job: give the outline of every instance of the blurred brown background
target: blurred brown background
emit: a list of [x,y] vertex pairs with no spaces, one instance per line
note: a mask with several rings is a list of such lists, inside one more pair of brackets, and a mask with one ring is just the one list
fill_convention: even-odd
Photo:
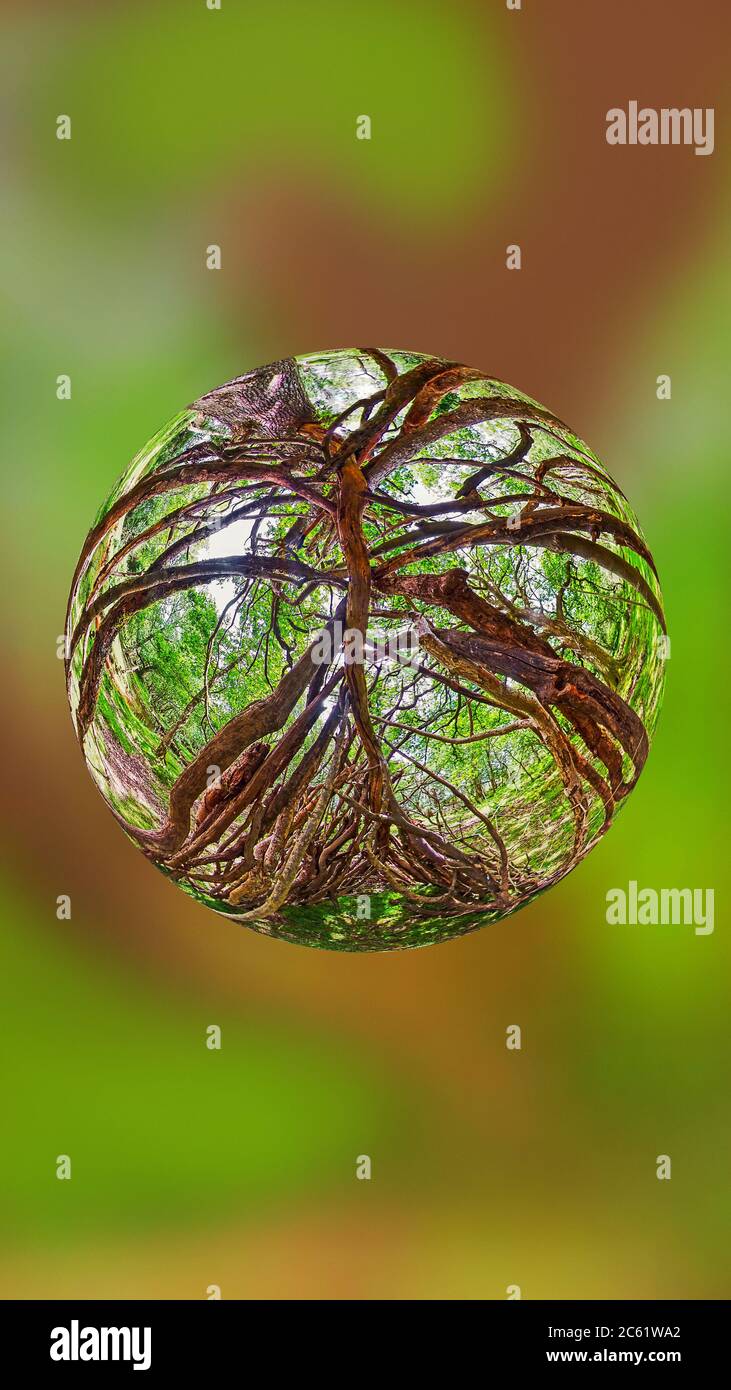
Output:
[[[7,1297],[203,1297],[212,1283],[227,1297],[501,1297],[516,1283],[525,1297],[726,1297],[728,1001],[724,882],[727,878],[727,644],[720,620],[727,585],[728,123],[725,105],[731,13],[725,3],[525,1],[521,12],[491,3],[247,4],[124,2],[113,7],[32,5],[5,13],[4,101],[10,138],[4,268],[10,330],[4,363],[6,444],[4,759],[6,1122],[0,1201],[6,1236],[0,1290]],[[55,649],[76,554],[98,506],[135,451],[179,407],[224,380],[282,355],[369,342],[474,362],[543,402],[588,439],[632,498],[659,564],[673,641],[665,709],[649,765],[616,828],[571,878],[520,915],[460,941],[418,952],[360,958],[276,944],[204,911],[156,874],[120,832],[92,786],[73,736]],[[685,926],[609,928],[604,894],[632,878],[649,886],[715,887],[716,931],[706,937]],[[634,99],[647,106],[716,107],[715,151],[607,146],[605,113]],[[223,1026],[222,1052],[205,1050],[208,1023]],[[506,1051],[505,1028],[522,1025],[523,1051]],[[72,1182],[55,1180],[57,1154],[72,1156]],[[373,1157],[372,1182],[355,1181],[359,1153]],[[672,1182],[656,1181],[655,1158],[672,1156]],[[222,271],[204,269],[208,244],[222,246]],[[72,116],[72,140],[54,138],[58,113]],[[56,400],[56,376],[71,374],[72,400]],[[355,140],[357,115],[371,115],[372,140]],[[506,246],[521,245],[522,270],[506,270]],[[72,921],[56,920],[56,897],[71,895]],[[672,375],[672,400],[656,399],[659,374]]]

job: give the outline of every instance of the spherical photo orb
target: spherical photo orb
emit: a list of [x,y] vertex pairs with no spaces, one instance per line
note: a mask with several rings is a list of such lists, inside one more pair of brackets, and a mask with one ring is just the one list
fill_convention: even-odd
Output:
[[642,771],[661,702],[668,639],[654,561],[628,499],[592,450],[546,407],[477,369],[411,352],[370,347],[282,359],[210,391],[174,418],[142,449],[105,503],[84,544],[72,583],[66,630],[68,696],[89,773],[126,834],[163,873],[198,902],[257,931],[303,945],[350,951],[393,950],[441,942],[501,919],[560,881],[604,835]]

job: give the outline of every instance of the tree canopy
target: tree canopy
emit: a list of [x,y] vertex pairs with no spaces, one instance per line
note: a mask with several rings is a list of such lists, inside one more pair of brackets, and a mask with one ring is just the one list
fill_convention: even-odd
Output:
[[467,366],[406,352],[365,348],[281,360],[208,393],[169,423],[139,454],[101,511],[82,549],[69,600],[67,679],[74,722],[93,778],[124,829],[158,867],[200,901],[261,931],[303,943],[355,951],[421,945],[469,931],[516,909],[563,877],[604,834],[643,768],[663,691],[665,623],[655,565],[629,502],[593,452],[560,420],[522,393]]

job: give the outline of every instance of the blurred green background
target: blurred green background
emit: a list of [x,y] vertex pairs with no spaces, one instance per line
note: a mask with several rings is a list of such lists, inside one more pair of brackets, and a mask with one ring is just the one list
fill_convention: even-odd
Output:
[[[731,15],[722,0],[706,3],[701,26],[690,3],[560,0],[508,12],[502,1],[249,4],[128,0],[103,11],[87,2],[6,10],[2,89],[10,151],[5,183],[3,411],[5,450],[3,756],[3,1128],[0,1176],[0,1296],[204,1298],[211,1283],[226,1297],[491,1298],[518,1283],[523,1297],[714,1298],[729,1296],[727,814],[728,363],[731,293],[728,126],[723,103]],[[279,356],[365,342],[416,349],[476,364],[548,405],[591,443],[629,494],[659,563],[672,641],[665,706],[649,764],[616,827],[572,877],[521,914],[464,939],[418,952],[360,958],[277,944],[200,909],[157,874],[120,832],[92,786],[71,729],[56,646],[77,551],[100,504],[134,453],[176,410],[215,385]],[[608,148],[604,113],[633,99],[649,105],[716,106],[716,153],[697,159],[689,148]],[[715,888],[716,931],[697,937],[690,926],[608,927],[604,894],[633,878],[642,886]],[[505,246],[521,244],[523,270],[505,270]],[[355,1180],[356,1155],[372,1156],[372,1182]],[[657,1182],[656,1155],[672,1156],[672,1181]],[[523,1051],[505,1049],[506,1027],[522,1026]],[[72,1181],[56,1180],[56,1155],[71,1156]],[[222,1051],[205,1048],[208,1024],[222,1026]],[[205,248],[221,245],[222,270],[205,269]],[[56,140],[57,115],[71,116],[72,140]],[[57,895],[71,895],[71,921],[56,919]],[[671,374],[672,400],[657,400],[656,378]],[[360,114],[372,117],[372,140],[354,138]],[[56,399],[58,375],[71,375],[71,400]]]

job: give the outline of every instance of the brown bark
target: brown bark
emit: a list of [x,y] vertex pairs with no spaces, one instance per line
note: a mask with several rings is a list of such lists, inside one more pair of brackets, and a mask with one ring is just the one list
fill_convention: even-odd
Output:
[[440,575],[389,576],[375,580],[379,588],[417,598],[445,608],[474,629],[475,637],[454,630],[434,633],[443,643],[495,674],[514,680],[531,690],[545,708],[554,707],[570,721],[594,755],[600,758],[608,751],[601,730],[612,735],[633,761],[635,773],[629,784],[620,783],[615,789],[617,795],[626,794],[638,776],[647,755],[647,735],[641,720],[618,694],[584,668],[559,658],[548,643],[527,626],[504,614],[482,599],[470,588],[466,572],[454,569]]
[[396,468],[407,462],[423,449],[462,428],[492,420],[505,419],[516,423],[549,422],[563,430],[568,428],[550,412],[536,405],[514,398],[498,396],[494,397],[476,397],[462,402],[452,411],[437,416],[405,436],[401,434],[376,456],[367,470],[368,484],[372,487]]
[[269,697],[254,702],[224,726],[181,774],[171,789],[166,824],[156,831],[137,832],[140,842],[157,854],[169,856],[182,846],[189,833],[192,806],[205,789],[210,765],[225,770],[243,750],[256,741],[261,740],[282,727],[311,680],[316,668],[312,658],[314,642],[286,675]]
[[297,433],[303,425],[315,422],[315,416],[305,394],[294,359],[286,358],[238,378],[200,397],[190,407],[238,432],[242,426],[251,425],[256,433],[264,437],[275,437]]
[[[337,524],[340,541],[348,569],[348,586],[346,610],[346,626],[352,632],[359,632],[364,639],[368,623],[371,575],[368,548],[362,531],[362,515],[365,502],[366,485],[362,470],[354,456],[350,455],[345,458],[340,470]],[[385,784],[388,780],[388,770],[369,714],[367,686],[363,664],[352,661],[345,666],[345,678],[355,722],[368,758],[370,773],[370,803],[376,811],[380,808]]]

